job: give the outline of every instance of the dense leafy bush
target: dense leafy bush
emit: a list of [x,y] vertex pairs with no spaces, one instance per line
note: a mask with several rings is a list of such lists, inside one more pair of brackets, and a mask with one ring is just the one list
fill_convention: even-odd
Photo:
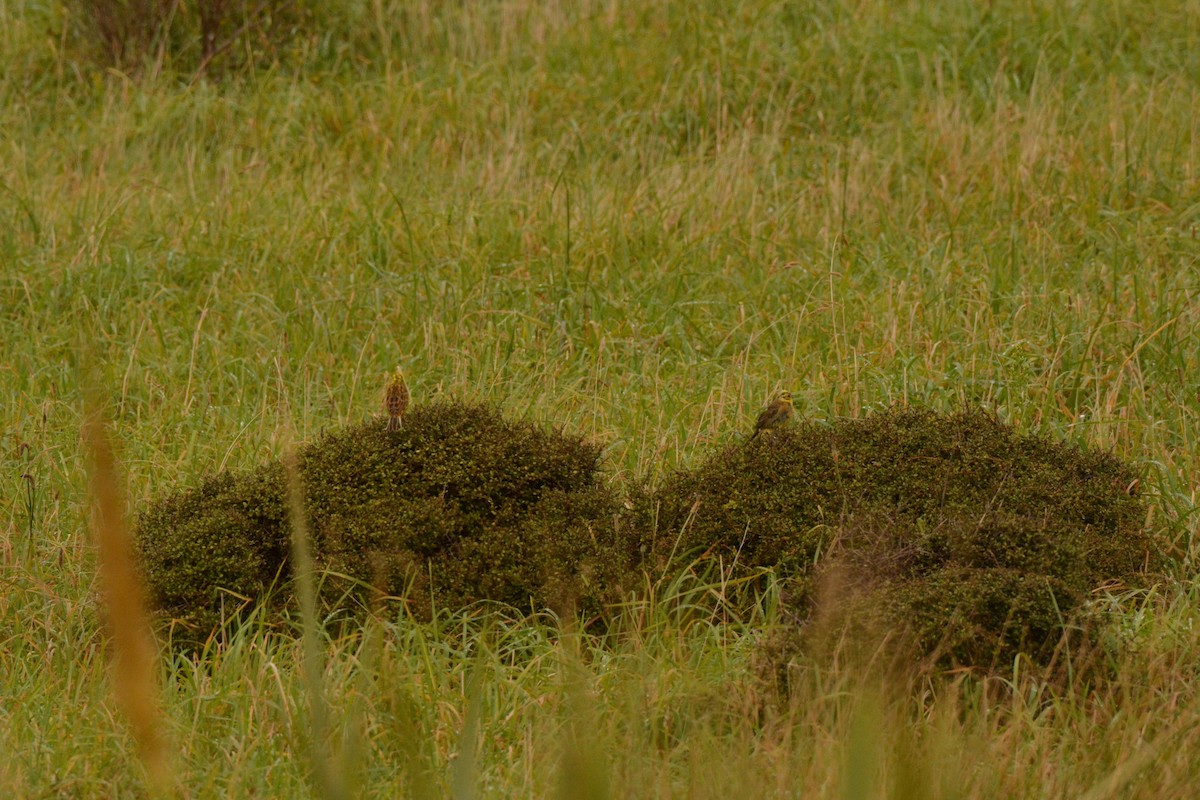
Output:
[[[324,574],[321,587],[331,604],[378,589],[404,600],[417,618],[428,618],[436,607],[459,608],[484,599],[524,608],[573,609],[596,613],[629,566],[616,548],[614,518],[618,503],[613,493],[598,481],[599,448],[576,438],[505,420],[486,407],[437,404],[413,409],[400,432],[388,432],[382,420],[338,430],[299,450],[297,461],[316,564]],[[280,600],[288,598],[289,527],[286,472],[278,462],[244,475],[221,474],[153,506],[139,521],[139,540],[152,594],[161,612],[186,624],[195,636],[205,636],[236,596],[259,600],[282,578]]]
[[230,616],[245,604],[264,598],[276,580],[287,577],[284,568],[290,546],[285,476],[282,467],[276,463],[256,473],[235,475],[227,472],[206,479],[198,488],[175,494],[154,505],[138,519],[137,537],[153,603],[167,616],[183,626],[179,639],[204,638],[224,616]]
[[[414,409],[399,432],[389,433],[381,423],[371,423],[331,434],[302,452],[301,469],[316,549],[331,570],[355,580],[385,585],[391,594],[404,594],[416,616],[427,619],[435,606],[458,608],[482,599],[528,608],[579,606],[597,612],[604,586],[619,583],[616,573],[601,581],[597,573],[616,566],[613,518],[618,500],[598,479],[599,447],[574,437],[506,420],[485,407],[440,404]],[[340,591],[337,579],[327,583],[327,593]]]
[[996,665],[1021,652],[1045,662],[1092,589],[1106,582],[1134,580],[1154,556],[1131,468],[1110,455],[1035,436],[1025,436],[981,410],[942,416],[928,410],[904,409],[822,426],[806,422],[744,446],[729,446],[699,468],[674,475],[643,501],[645,544],[657,569],[680,569],[699,554],[719,562],[735,578],[769,568],[788,582],[787,605],[802,627],[818,606],[859,629],[906,632],[921,653],[944,663]]
[[[824,426],[806,422],[718,452],[700,467],[672,474],[660,487],[633,493],[632,512],[598,478],[599,447],[568,435],[506,420],[485,407],[438,404],[415,409],[396,433],[377,421],[335,431],[298,451],[297,465],[323,594],[330,607],[361,603],[373,586],[399,599],[420,619],[485,600],[525,609],[569,609],[595,614],[645,578],[675,575],[699,563],[713,565],[724,577],[750,580],[769,571],[784,581],[787,616],[796,623],[785,639],[798,647],[815,617],[872,635],[901,633],[922,657],[941,664],[998,665],[1021,652],[1045,664],[1097,585],[1136,579],[1155,558],[1131,468],[1110,455],[1018,432],[981,410],[945,415],[918,409],[897,410]],[[244,475],[221,474],[152,508],[140,519],[140,542],[154,597],[161,611],[203,636],[237,598],[260,599],[278,582],[288,599],[289,525],[285,470],[276,462]]]

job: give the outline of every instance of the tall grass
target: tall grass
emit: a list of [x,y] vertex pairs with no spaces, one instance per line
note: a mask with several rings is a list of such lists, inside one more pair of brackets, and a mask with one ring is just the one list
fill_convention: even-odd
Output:
[[[674,613],[669,596],[628,611],[627,638],[600,642],[544,622],[448,613],[429,626],[386,618],[361,631],[318,627],[331,753],[359,753],[363,795],[568,795],[582,784],[608,796],[812,795],[942,797],[1185,797],[1196,784],[1197,476],[1200,472],[1198,83],[1200,54],[1194,2],[651,2],[380,3],[349,3],[323,36],[298,39],[276,66],[207,81],[163,70],[134,79],[81,61],[65,40],[56,3],[0,5],[0,582],[0,793],[128,796],[145,790],[126,728],[113,724],[79,440],[84,402],[77,375],[97,370],[126,467],[132,506],[213,469],[250,465],[326,428],[374,413],[381,378],[399,362],[419,403],[440,395],[480,400],[602,439],[612,476],[655,478],[744,433],[770,392],[790,387],[803,415],[826,419],[895,403],[985,404],[1020,426],[1109,448],[1143,466],[1152,529],[1177,556],[1172,573],[1146,595],[1097,596],[1117,609],[1109,636],[1122,645],[1117,681],[1089,692],[1059,688],[1022,672],[890,686],[849,664],[798,664],[793,698],[780,707],[755,669],[754,647],[771,608],[753,620],[704,621]],[[215,641],[203,662],[173,656],[160,663],[162,713],[178,754],[177,778],[192,796],[301,796],[311,775],[303,639],[263,621]]]
[[89,458],[89,493],[93,501],[92,526],[98,558],[98,576],[112,652],[110,675],[113,698],[128,722],[139,755],[156,794],[165,795],[173,790],[168,740],[158,698],[157,659],[144,583],[138,573],[135,545],[127,518],[126,504],[116,457],[103,417],[103,411],[93,399],[86,413],[82,433],[83,445]]

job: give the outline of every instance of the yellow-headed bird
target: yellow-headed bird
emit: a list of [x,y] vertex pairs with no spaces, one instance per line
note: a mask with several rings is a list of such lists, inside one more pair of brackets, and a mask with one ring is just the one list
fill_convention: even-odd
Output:
[[762,431],[776,428],[786,423],[791,417],[793,410],[793,403],[790,391],[782,391],[774,401],[761,411],[755,424],[755,430],[747,442],[753,441]]
[[398,366],[389,379],[386,386],[384,401],[385,412],[388,418],[387,431],[396,431],[402,427],[402,415],[407,409],[410,397],[408,388],[406,384],[402,370]]

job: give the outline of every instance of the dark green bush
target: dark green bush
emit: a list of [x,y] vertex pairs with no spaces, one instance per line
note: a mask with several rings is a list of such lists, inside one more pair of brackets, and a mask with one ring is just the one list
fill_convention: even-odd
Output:
[[[488,599],[515,606],[560,609],[574,604],[589,612],[598,611],[603,587],[594,574],[615,568],[614,511],[619,507],[615,495],[598,480],[599,447],[573,437],[506,420],[482,406],[440,404],[413,410],[400,431],[389,434],[381,423],[371,423],[329,435],[302,451],[301,469],[316,550],[331,570],[356,580],[383,584],[391,594],[404,594],[417,617],[428,618],[435,606],[457,608]],[[336,578],[326,582],[327,595],[344,588]],[[603,584],[619,584],[616,571]]]
[[[412,409],[399,432],[386,432],[383,420],[340,429],[299,450],[297,461],[316,565],[323,571],[321,590],[330,603],[340,603],[346,594],[363,599],[375,588],[404,599],[413,615],[428,619],[435,608],[457,609],[479,601],[495,601],[526,608],[598,612],[629,566],[617,547],[614,521],[618,500],[598,479],[599,448],[580,439],[504,419],[485,407],[441,403]],[[206,635],[234,595],[258,600],[282,577],[280,600],[288,598],[289,529],[286,478],[282,465],[274,462],[248,474],[220,475],[157,504],[139,519],[138,534],[152,595],[161,612],[188,625],[195,637]]]
[[[596,614],[644,577],[672,577],[700,560],[699,572],[715,567],[749,587],[768,569],[783,581],[786,616],[796,624],[781,652],[793,654],[818,619],[871,636],[898,637],[916,647],[918,657],[941,664],[1004,665],[1020,652],[1044,664],[1084,611],[1090,591],[1110,581],[1134,582],[1157,563],[1131,469],[1113,456],[1018,432],[981,410],[943,416],[927,410],[898,410],[824,426],[806,422],[721,451],[697,469],[674,473],[658,488],[634,493],[632,514],[598,476],[599,448],[574,437],[506,420],[485,407],[437,404],[414,409],[394,434],[380,420],[335,431],[298,451],[297,465],[323,596],[330,608],[366,604],[373,587],[402,600],[419,620],[486,600],[528,610],[547,608]],[[288,501],[284,468],[276,462],[247,474],[216,476],[151,508],[138,522],[142,552],[157,607],[201,637],[242,598],[255,602],[277,584],[280,603],[290,598]]]
[[296,40],[319,30],[322,6],[309,0],[198,0],[189,3],[178,0],[69,0],[66,5],[70,30],[102,65],[134,72],[152,63],[160,67],[168,65],[183,73],[204,73],[218,64],[223,70],[243,64],[271,63]]
[[[644,548],[656,570],[679,570],[699,555],[720,560],[732,577],[745,577],[768,567],[785,580],[792,617],[804,626],[818,605],[840,609],[845,623],[890,631],[904,629],[922,654],[946,664],[992,665],[1009,661],[1018,651],[1044,663],[1093,588],[1108,581],[1133,581],[1154,558],[1131,468],[1110,455],[1035,436],[1025,436],[981,410],[942,416],[928,410],[904,409],[824,426],[804,422],[747,445],[729,446],[699,468],[678,473],[645,497],[641,513]],[[827,579],[836,567],[836,588]]]
[[137,538],[153,604],[166,616],[182,625],[181,639],[204,638],[224,616],[232,616],[247,602],[264,598],[285,565],[289,548],[289,533],[284,474],[280,465],[272,465],[258,473],[237,475],[225,473],[206,479],[198,488],[173,495],[151,507],[138,519]]

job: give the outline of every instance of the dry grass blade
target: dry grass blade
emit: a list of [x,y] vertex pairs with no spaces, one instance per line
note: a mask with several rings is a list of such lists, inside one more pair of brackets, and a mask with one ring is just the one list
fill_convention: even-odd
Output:
[[559,647],[561,686],[561,693],[564,700],[564,710],[559,758],[557,796],[561,798],[581,798],[585,800],[605,800],[613,795],[604,744],[594,735],[602,727],[596,715],[597,698],[589,685],[588,670],[582,660],[582,636],[571,628],[569,617]]
[[1135,752],[1119,764],[1107,775],[1092,786],[1080,796],[1080,800],[1102,800],[1116,796],[1143,770],[1151,766],[1161,755],[1164,744],[1174,739],[1180,726],[1174,725],[1172,730],[1163,733],[1154,741]]
[[128,722],[155,793],[165,795],[174,794],[167,738],[158,696],[157,655],[150,628],[144,586],[137,569],[125,508],[125,500],[110,437],[101,412],[94,405],[87,413],[83,428],[83,443],[89,457],[92,512],[91,524],[99,558],[99,578],[107,623],[112,639],[111,683],[117,703]]
[[284,457],[287,476],[289,512],[292,533],[291,540],[293,566],[303,628],[303,677],[310,708],[310,753],[315,793],[318,797],[339,800],[353,796],[336,766],[330,746],[330,712],[323,688],[323,654],[316,608],[316,593],[313,560],[311,554],[303,488],[294,451]]

